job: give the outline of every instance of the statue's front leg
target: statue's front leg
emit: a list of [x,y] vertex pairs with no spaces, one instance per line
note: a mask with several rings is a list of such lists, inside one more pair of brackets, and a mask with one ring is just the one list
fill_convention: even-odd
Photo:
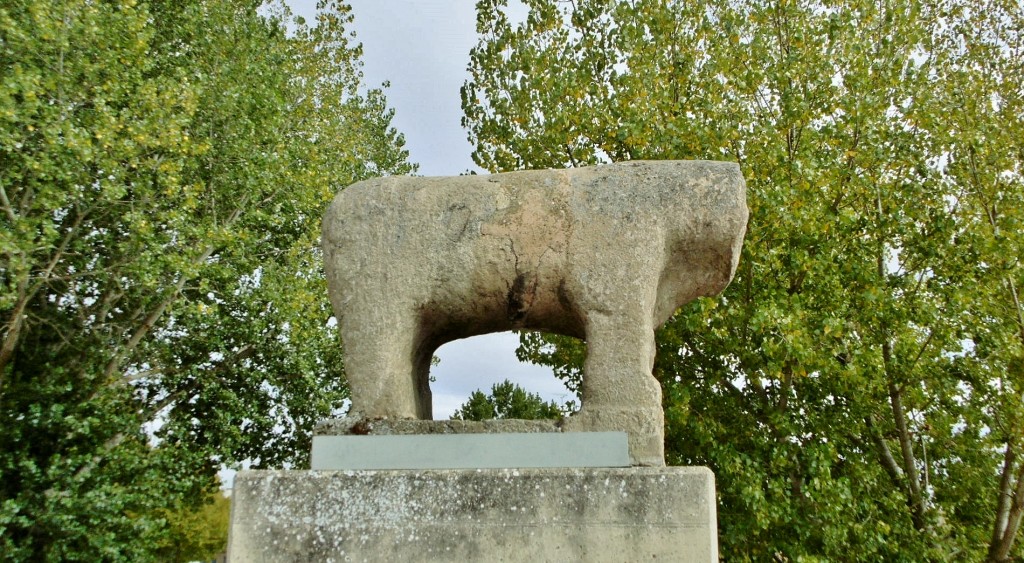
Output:
[[655,350],[654,333],[648,316],[639,311],[634,315],[612,315],[604,313],[589,313],[586,328],[587,355],[584,367],[581,411],[564,421],[566,429],[572,431],[627,431],[630,454],[633,465],[664,466],[664,417],[661,402],[661,387],[652,374]]
[[391,418],[432,419],[431,395],[428,383],[429,353],[424,361],[423,348],[414,336],[418,334],[415,313],[377,310],[374,315],[361,315],[357,323],[342,325],[345,369],[352,401],[351,415],[366,418],[386,417]]

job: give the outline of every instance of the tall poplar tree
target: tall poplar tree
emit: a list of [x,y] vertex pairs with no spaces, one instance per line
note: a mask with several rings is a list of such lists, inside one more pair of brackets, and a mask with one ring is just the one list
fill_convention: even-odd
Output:
[[[727,560],[1008,560],[1024,554],[1016,540],[1024,507],[1024,411],[1024,316],[1021,303],[1024,132],[1022,7],[1019,2],[750,0],[727,2],[528,0],[529,17],[518,25],[506,19],[503,0],[478,1],[478,44],[471,54],[470,77],[463,89],[464,119],[479,165],[492,171],[585,165],[629,159],[708,159],[737,161],[747,180],[751,218],[737,277],[721,298],[700,300],[680,310],[659,333],[655,374],[663,386],[669,463],[710,465],[717,475],[722,553]],[[552,366],[562,378],[578,379],[582,344],[563,337],[525,335],[519,355]]]
[[0,4],[0,550],[6,560],[148,560],[167,537],[165,515],[206,499],[220,467],[246,461],[256,467],[283,467],[304,461],[313,422],[340,408],[347,394],[337,339],[331,326],[318,248],[320,216],[336,190],[365,177],[412,171],[381,92],[360,88],[360,49],[345,28],[353,19],[347,5],[323,1],[315,23],[293,22],[285,7],[251,0],[10,0]]

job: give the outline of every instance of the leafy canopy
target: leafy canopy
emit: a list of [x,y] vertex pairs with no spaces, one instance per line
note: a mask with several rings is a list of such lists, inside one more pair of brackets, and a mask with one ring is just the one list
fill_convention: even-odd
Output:
[[[478,390],[473,392],[466,403],[456,410],[452,417],[453,419],[477,421],[496,419],[519,419],[523,420],[560,419],[566,413],[553,401],[545,402],[537,393],[529,393],[517,384],[507,380],[492,385],[491,393],[487,395]],[[566,410],[571,409],[571,405],[566,405]]]
[[336,190],[365,177],[413,171],[382,92],[360,88],[360,48],[345,29],[353,18],[345,4],[323,1],[315,23],[292,23],[284,6],[243,0],[10,0],[0,5],[0,551],[10,560],[150,560],[169,534],[166,515],[204,503],[220,466],[278,467],[304,463],[313,423],[340,408],[347,395],[337,339],[331,326],[318,248],[320,216]]

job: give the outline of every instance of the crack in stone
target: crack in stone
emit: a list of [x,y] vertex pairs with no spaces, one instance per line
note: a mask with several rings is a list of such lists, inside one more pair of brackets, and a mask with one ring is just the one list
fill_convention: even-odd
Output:
[[511,285],[506,282],[507,290],[507,317],[511,323],[517,324],[523,320],[526,316],[533,299],[532,299],[537,283],[536,279],[532,287],[528,294],[526,280],[527,276],[525,272],[520,271],[519,256],[515,248],[515,241],[509,236],[510,250],[514,258],[514,263],[515,277]]

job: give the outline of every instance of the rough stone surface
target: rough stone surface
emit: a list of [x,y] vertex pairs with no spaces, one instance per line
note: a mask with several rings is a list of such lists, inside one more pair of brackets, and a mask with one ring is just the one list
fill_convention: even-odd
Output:
[[536,329],[582,338],[588,342],[580,411],[564,423],[567,430],[626,430],[634,464],[663,465],[663,418],[660,388],[652,373],[655,352],[654,331],[680,306],[700,296],[716,295],[728,285],[737,266],[748,214],[744,181],[735,163],[699,161],[636,161],[567,170],[527,171],[487,176],[382,178],[353,184],[337,196],[324,217],[322,238],[330,295],[345,347],[345,364],[351,392],[353,417],[432,418],[428,371],[432,354],[442,344],[459,338],[512,329]]
[[365,419],[353,417],[322,420],[314,428],[314,436],[347,435],[407,435],[440,434],[513,433],[562,432],[557,420],[533,420],[499,419],[480,421],[446,420],[390,419]]
[[661,561],[717,562],[717,528],[713,474],[705,468],[629,468],[625,469],[398,471],[305,472],[243,471],[236,476],[233,494],[229,551],[230,562],[448,561]]

